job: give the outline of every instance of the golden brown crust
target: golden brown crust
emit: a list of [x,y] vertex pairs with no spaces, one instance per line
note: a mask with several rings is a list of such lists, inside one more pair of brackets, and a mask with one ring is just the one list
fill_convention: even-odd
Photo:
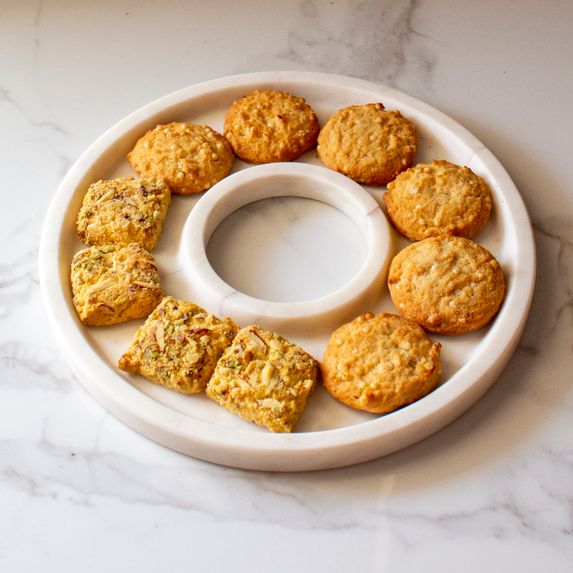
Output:
[[154,127],[138,140],[133,149],[128,155],[128,159],[135,171],[142,177],[153,179],[163,179],[169,186],[173,193],[186,195],[205,191],[227,175],[231,169],[234,156],[230,145],[226,138],[208,126],[174,122]]
[[466,166],[462,167],[443,160],[436,160],[429,164],[419,164],[398,175],[388,186],[384,199],[388,214],[397,230],[412,241],[445,234],[453,234],[470,238],[476,235],[486,224],[490,216],[492,205],[491,193],[483,179],[475,174]]
[[231,342],[238,329],[235,323],[229,318],[220,319],[191,302],[183,301],[167,296],[148,318],[144,325],[138,329],[130,346],[120,359],[118,365],[120,369],[141,375],[160,385],[184,394],[193,394],[203,392],[219,358],[224,350]]
[[122,177],[111,180],[101,180],[91,185],[84,198],[77,220],[77,231],[81,240],[88,245],[113,245],[124,246],[135,243],[139,244],[149,251],[156,246],[171,199],[170,189],[163,181],[137,180],[131,177]]
[[388,413],[422,398],[437,386],[441,377],[440,344],[432,343],[420,326],[396,315],[384,313],[376,315],[367,313],[340,327],[332,334],[325,351],[321,367],[324,386],[333,397],[352,408],[380,414]]
[[446,335],[459,334],[475,330],[487,324],[497,312],[505,296],[505,282],[500,265],[490,252],[470,239],[447,235],[426,239],[412,244],[396,255],[390,265],[388,283],[391,297],[400,314],[424,327],[428,331]]
[[79,318],[84,324],[94,326],[112,325],[147,316],[159,302],[162,296],[158,271],[152,255],[141,246],[133,244],[125,247],[105,246],[93,247],[77,252],[72,261],[71,272],[71,281],[74,305]]
[[263,426],[274,432],[292,432],[306,406],[308,398],[316,385],[319,371],[318,362],[296,345],[273,333],[254,326],[249,326],[239,331],[231,346],[227,348],[219,360],[216,370],[207,387],[206,394],[222,406],[247,420]]
[[304,99],[285,92],[275,91],[255,91],[233,102],[225,117],[224,132],[237,156],[250,163],[262,163],[293,160],[315,146],[319,130],[317,115]]
[[318,139],[318,156],[326,166],[346,175],[359,183],[378,185],[383,185],[394,179],[397,174],[411,166],[414,158],[417,144],[416,132],[412,123],[401,115],[399,111],[387,111],[380,102],[361,105],[353,105],[339,110],[329,119],[320,132]]

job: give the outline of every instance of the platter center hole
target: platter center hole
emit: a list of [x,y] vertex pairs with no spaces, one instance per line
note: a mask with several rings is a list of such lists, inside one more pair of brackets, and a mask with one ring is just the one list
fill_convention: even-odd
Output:
[[207,256],[213,269],[228,284],[238,291],[257,298],[274,302],[302,302],[322,297],[337,290],[349,281],[358,273],[366,259],[368,249],[365,238],[352,220],[336,208],[316,200],[294,197],[278,197],[261,200],[245,206],[227,216],[215,230],[207,246]]

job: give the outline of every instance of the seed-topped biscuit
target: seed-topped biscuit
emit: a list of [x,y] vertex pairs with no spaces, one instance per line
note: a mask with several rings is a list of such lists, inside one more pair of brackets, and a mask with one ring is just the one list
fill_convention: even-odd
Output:
[[166,296],[148,318],[143,326],[138,329],[129,348],[119,360],[118,367],[128,372],[139,374],[164,387],[186,394],[194,394],[203,392],[220,356],[225,348],[230,344],[238,329],[235,323],[229,318],[220,319],[191,302],[179,300]]
[[425,239],[410,245],[397,254],[391,262],[388,278],[390,295],[400,314],[424,327],[428,331],[446,335],[459,334],[475,330],[487,324],[497,312],[505,296],[505,280],[499,263],[489,251],[470,239],[448,235]]
[[306,406],[308,398],[317,383],[319,368],[317,361],[299,347],[276,334],[262,329],[256,326],[249,326],[239,331],[232,344],[225,350],[207,387],[207,395],[222,406],[247,420],[263,426],[274,432],[291,432],[299,420]]
[[71,281],[74,305],[80,319],[84,324],[95,326],[111,325],[145,317],[152,311],[162,298],[162,292],[157,267],[151,254],[140,245],[133,244],[123,247],[118,247],[111,245],[87,248],[77,253],[73,258],[71,268]]
[[343,174],[360,183],[375,185],[383,185],[394,179],[396,175],[411,166],[416,152],[417,138],[414,125],[396,110],[388,111],[380,102],[361,105],[352,105],[337,111],[327,122],[321,130],[318,139],[318,156],[326,166]]
[[233,102],[225,117],[224,133],[231,144],[236,155],[247,162],[256,163],[291,161],[315,146],[319,130],[319,124],[316,114],[303,98],[279,91],[255,91]]
[[133,149],[128,155],[128,159],[135,171],[142,177],[153,179],[162,178],[169,186],[173,193],[186,195],[205,191],[227,175],[231,169],[234,156],[230,145],[226,138],[208,126],[174,122],[155,127],[138,140]]
[[485,181],[466,166],[462,167],[443,160],[436,160],[429,164],[419,164],[401,173],[389,184],[384,199],[388,214],[397,230],[412,241],[445,234],[453,234],[470,238],[477,234],[487,223],[492,209],[492,200],[490,191]]
[[377,314],[367,313],[340,327],[332,334],[325,351],[321,367],[324,386],[333,397],[352,408],[380,414],[388,413],[422,398],[437,386],[441,378],[440,344],[432,342],[420,326],[394,314]]
[[111,180],[101,180],[91,185],[86,193],[77,220],[77,229],[80,239],[88,245],[102,245],[111,244],[123,246],[134,243],[139,244],[149,251],[156,246],[171,199],[170,189],[162,180],[137,180],[131,177],[122,177]]

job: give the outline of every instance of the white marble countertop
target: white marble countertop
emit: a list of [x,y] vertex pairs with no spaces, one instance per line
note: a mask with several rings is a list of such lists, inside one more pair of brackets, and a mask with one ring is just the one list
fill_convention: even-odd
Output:
[[[241,2],[5,0],[0,7],[0,162],[3,206],[0,219],[0,572],[152,571],[419,571],[571,571],[573,567],[573,288],[573,196],[570,181],[573,73],[572,4],[568,2],[372,1],[327,0]],[[471,130],[502,162],[520,190],[533,220],[539,261],[536,294],[522,342],[502,376],[476,405],[445,429],[413,447],[374,462],[338,470],[299,474],[256,473],[220,467],[185,457],[141,437],[108,414],[78,384],[64,362],[47,326],[39,291],[37,261],[39,235],[47,207],[64,174],[89,143],[127,113],[168,92],[204,80],[244,72],[278,69],[324,71],[355,76],[389,85],[437,107]]]

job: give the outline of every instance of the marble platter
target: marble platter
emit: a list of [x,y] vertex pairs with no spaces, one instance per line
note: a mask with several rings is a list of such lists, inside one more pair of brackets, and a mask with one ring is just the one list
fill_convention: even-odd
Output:
[[[68,172],[55,195],[46,218],[40,246],[40,276],[44,301],[53,330],[74,373],[88,392],[112,414],[142,434],[166,446],[204,460],[235,467],[277,471],[297,471],[338,467],[373,459],[411,445],[446,425],[474,403],[493,383],[513,353],[525,323],[533,291],[535,275],[535,250],[530,222],[521,197],[505,170],[484,145],[449,117],[412,97],[370,82],[342,76],[304,72],[264,72],[223,78],[182,89],[139,109],[112,127],[91,145]],[[459,337],[431,337],[442,343],[444,383],[424,399],[384,417],[356,412],[336,402],[320,387],[313,396],[295,434],[274,434],[236,418],[204,396],[182,396],[114,368],[141,321],[105,328],[86,328],[78,322],[71,300],[69,269],[72,256],[83,247],[75,234],[75,219],[85,191],[95,180],[134,173],[124,157],[141,135],[156,124],[177,121],[205,123],[221,132],[224,115],[232,101],[255,89],[281,89],[305,97],[317,113],[322,124],[337,108],[380,100],[389,109],[398,109],[416,124],[420,141],[416,162],[446,159],[469,167],[488,181],[494,197],[494,216],[476,240],[494,253],[503,267],[508,286],[506,301],[491,326]],[[382,283],[388,258],[408,243],[390,230],[379,207],[384,188],[361,188],[322,167],[313,150],[291,164],[251,166],[235,159],[233,173],[201,197],[174,197],[160,243],[154,252],[165,293],[197,302],[216,314],[228,314],[244,325],[252,321],[276,330],[320,358],[332,328],[366,310],[396,312]],[[270,178],[250,200],[233,201],[233,188],[262,176]],[[350,218],[342,199],[331,200],[327,188],[339,186],[360,198]],[[360,217],[376,210],[374,231]],[[290,186],[282,181],[297,174],[304,178]],[[214,208],[221,208],[216,221],[207,222]],[[193,230],[204,224],[200,238]],[[200,258],[203,266],[199,275],[195,272]]]

